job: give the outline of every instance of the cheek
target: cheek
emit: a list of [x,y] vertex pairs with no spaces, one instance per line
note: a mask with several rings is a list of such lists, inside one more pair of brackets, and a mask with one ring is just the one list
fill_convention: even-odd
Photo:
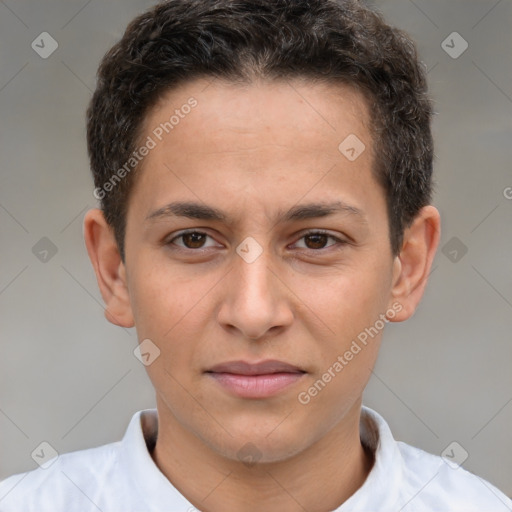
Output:
[[[133,303],[137,334],[139,340],[150,339],[159,349],[159,356],[146,369],[149,377],[158,393],[165,400],[168,407],[172,408],[186,399],[181,390],[180,383],[185,381],[183,375],[192,365],[195,347],[193,341],[197,336],[197,329],[200,329],[198,318],[199,298],[191,292],[188,283],[175,280],[175,273],[162,271],[160,266],[159,270],[150,271],[138,274],[133,283]],[[161,394],[164,389],[165,393]]]
[[[305,303],[310,309],[310,315],[316,318],[319,325],[323,325],[327,337],[346,342],[355,337],[364,329],[374,324],[380,314],[385,312],[390,291],[389,280],[384,271],[348,269],[342,272],[303,290],[301,296],[306,298]],[[302,286],[298,281],[297,286]]]
[[130,297],[136,320],[136,325],[141,335],[149,337],[149,334],[164,341],[171,336],[176,327],[192,313],[192,314],[207,290],[207,283],[199,279],[194,279],[179,277],[179,272],[168,263],[155,258],[145,261],[141,258],[137,265],[137,271],[133,274],[130,285]]
[[208,293],[215,284],[215,280],[203,276],[203,278],[185,277],[169,265],[152,263],[154,265],[140,265],[147,270],[134,274],[131,289],[131,298],[138,338],[141,341],[148,338],[159,348],[160,354],[157,360],[146,368],[150,377],[155,382],[172,381],[170,374],[181,381],[190,369],[195,367],[197,354],[202,348],[202,344],[198,342],[203,339],[206,323],[211,321],[211,305],[208,299]]

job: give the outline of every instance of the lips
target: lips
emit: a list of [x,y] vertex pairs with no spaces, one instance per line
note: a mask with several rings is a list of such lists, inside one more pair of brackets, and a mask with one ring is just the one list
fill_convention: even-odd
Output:
[[251,363],[244,361],[234,361],[222,363],[214,366],[205,373],[223,389],[232,395],[243,398],[261,399],[270,397],[279,393],[301,380],[306,372],[298,367],[278,360],[268,360],[257,363]]
[[304,373],[304,371],[297,367],[281,361],[275,360],[267,360],[259,363],[251,363],[243,361],[234,361],[222,363],[214,366],[207,372],[216,373],[228,373],[242,375],[263,375],[279,373]]

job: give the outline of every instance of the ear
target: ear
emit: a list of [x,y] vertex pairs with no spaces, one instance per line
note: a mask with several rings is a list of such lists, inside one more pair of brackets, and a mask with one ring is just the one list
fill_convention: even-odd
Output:
[[[398,322],[403,321],[411,317],[415,311],[424,293],[431,267],[440,239],[440,214],[435,207],[429,205],[422,208],[412,223],[410,227],[405,230],[402,249],[393,262],[393,277],[392,296],[390,304],[395,303],[393,310],[397,312],[393,318],[389,318],[390,321]],[[397,303],[401,305],[401,309],[396,307]]]
[[105,316],[109,322],[122,327],[133,327],[134,323],[126,279],[126,272],[124,264],[121,259],[119,251],[112,228],[107,223],[100,208],[87,211],[84,221],[84,237],[89,257],[92,262],[101,294],[106,305]]

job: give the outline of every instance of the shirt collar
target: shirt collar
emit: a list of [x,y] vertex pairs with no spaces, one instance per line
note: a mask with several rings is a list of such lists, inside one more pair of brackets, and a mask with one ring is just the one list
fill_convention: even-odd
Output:
[[[362,443],[374,452],[374,465],[363,485],[343,504],[335,512],[347,512],[355,510],[391,510],[399,501],[400,485],[404,477],[403,459],[389,427],[383,417],[368,407],[362,405],[360,423],[360,435]],[[147,512],[161,512],[163,505],[172,505],[174,510],[193,510],[192,505],[179,493],[155,464],[149,452],[153,447],[156,440],[158,425],[157,409],[147,409],[134,414],[123,438],[120,453],[120,462],[127,473],[133,487],[148,504]]]
[[393,510],[400,498],[400,487],[404,477],[403,459],[389,427],[383,417],[373,410],[362,405],[360,423],[360,437],[363,444],[371,449],[374,454],[374,465],[363,485],[342,505],[335,512],[346,512],[354,510]]
[[163,506],[167,507],[172,506],[172,510],[183,511],[194,510],[192,506],[174,487],[160,470],[153,460],[149,451],[155,444],[158,427],[157,409],[146,409],[134,414],[123,438],[120,453],[120,463],[127,473],[134,490],[136,489],[142,501],[147,502],[147,512],[162,512]]

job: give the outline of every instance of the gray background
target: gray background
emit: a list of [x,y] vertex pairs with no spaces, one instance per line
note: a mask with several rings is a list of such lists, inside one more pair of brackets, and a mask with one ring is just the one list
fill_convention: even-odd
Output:
[[[135,331],[112,326],[104,319],[102,302],[83,242],[82,225],[85,210],[96,205],[86,154],[84,112],[95,83],[95,73],[101,56],[121,35],[128,21],[155,2],[135,0],[46,0],[42,1],[8,0],[0,1],[0,237],[0,300],[2,344],[0,363],[0,477],[37,467],[30,454],[44,439],[62,453],[119,440],[135,410],[154,406],[153,392],[143,366],[132,354],[136,344]],[[377,4],[390,23],[408,31],[416,41],[427,69],[437,114],[435,121],[437,193],[434,200],[442,215],[442,239],[424,301],[410,322],[388,326],[381,354],[365,396],[365,403],[380,412],[389,422],[396,438],[438,454],[455,440],[470,454],[463,465],[512,495],[512,260],[512,199],[512,175],[510,163],[512,136],[512,1],[386,0]],[[50,33],[60,46],[51,56],[43,60],[30,45],[44,30]],[[440,45],[455,30],[470,44],[467,50],[455,60]],[[37,258],[32,249],[43,236],[49,238],[58,251],[44,262]],[[458,50],[460,43],[446,43]]]

